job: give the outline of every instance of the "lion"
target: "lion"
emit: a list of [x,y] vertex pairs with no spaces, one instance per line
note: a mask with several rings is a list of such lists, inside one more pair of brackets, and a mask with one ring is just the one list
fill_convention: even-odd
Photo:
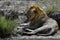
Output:
[[58,26],[57,22],[53,19],[48,17],[44,10],[40,7],[36,5],[32,5],[29,9],[28,7],[28,10],[26,14],[26,15],[28,19],[29,24],[30,23],[28,27],[23,28],[24,32],[24,34],[32,35],[36,35],[34,34],[39,35],[45,36],[50,35],[51,35],[57,32],[58,30]]

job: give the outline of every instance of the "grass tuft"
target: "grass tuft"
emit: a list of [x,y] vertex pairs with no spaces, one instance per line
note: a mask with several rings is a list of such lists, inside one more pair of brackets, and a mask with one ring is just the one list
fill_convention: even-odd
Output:
[[12,32],[16,26],[16,22],[15,24],[14,22],[10,20],[6,20],[4,17],[0,17],[0,37],[2,37],[3,38],[8,36],[12,34],[14,32]]
[[53,5],[54,6],[47,6],[47,9],[46,10],[48,15],[52,14],[57,11],[58,11],[58,8],[57,7]]

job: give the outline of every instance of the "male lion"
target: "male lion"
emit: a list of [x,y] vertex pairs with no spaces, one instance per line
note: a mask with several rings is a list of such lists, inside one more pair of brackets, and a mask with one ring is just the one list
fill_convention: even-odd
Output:
[[58,25],[56,21],[51,18],[48,17],[44,10],[40,7],[36,5],[32,5],[28,10],[26,15],[28,19],[28,22],[30,22],[30,25],[27,27],[23,29],[25,34],[29,34],[27,35],[33,34],[34,35],[36,34],[39,35],[37,34],[42,35],[46,35],[44,36],[49,35],[51,35],[56,32],[58,31]]

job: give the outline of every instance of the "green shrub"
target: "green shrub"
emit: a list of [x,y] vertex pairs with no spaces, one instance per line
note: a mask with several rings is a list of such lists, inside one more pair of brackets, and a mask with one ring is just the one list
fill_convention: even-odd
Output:
[[16,26],[16,22],[15,24],[14,22],[10,20],[6,20],[5,18],[1,17],[0,18],[0,37],[3,37],[1,38],[6,37],[12,34],[14,32],[12,32]]

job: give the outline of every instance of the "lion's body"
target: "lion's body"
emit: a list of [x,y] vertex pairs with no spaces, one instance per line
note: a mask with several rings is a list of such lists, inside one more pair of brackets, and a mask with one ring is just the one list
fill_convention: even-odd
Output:
[[[56,31],[57,32],[58,29],[58,25],[57,22],[51,18],[50,18],[46,15],[45,11],[41,7],[38,7],[38,6],[34,5],[30,7],[29,10],[27,12],[28,21],[30,22],[30,26],[26,28],[26,29],[34,30],[35,31],[35,33],[34,32],[32,34],[35,34],[39,32],[40,35],[51,35],[52,33]],[[29,32],[26,32],[26,34],[31,34]],[[44,31],[47,31],[44,33]],[[48,31],[50,29],[50,31]],[[48,30],[47,30],[48,29]],[[46,33],[46,34],[45,33]]]

